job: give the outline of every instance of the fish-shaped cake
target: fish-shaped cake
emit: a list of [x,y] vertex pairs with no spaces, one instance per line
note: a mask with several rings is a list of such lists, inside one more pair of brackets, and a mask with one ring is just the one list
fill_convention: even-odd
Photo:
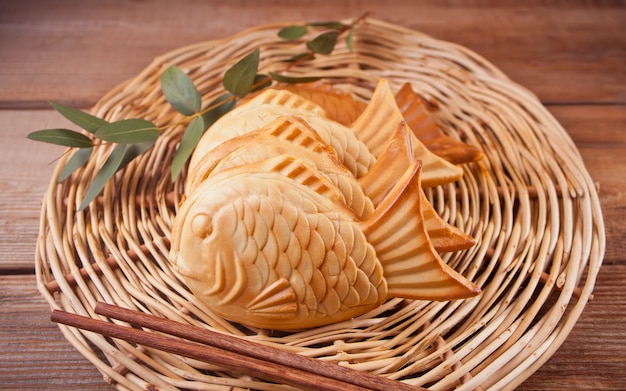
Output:
[[205,133],[196,147],[189,164],[189,170],[194,170],[197,163],[212,149],[232,138],[255,131],[269,124],[278,118],[288,116],[300,117],[310,125],[317,133],[323,142],[335,150],[343,165],[358,177],[366,173],[376,160],[366,145],[349,129],[328,118],[323,109],[314,103],[286,90],[278,90],[270,89],[230,111],[213,124],[210,131]]
[[348,319],[371,310],[393,296],[413,299],[446,300],[471,297],[480,292],[478,288],[443,262],[430,242],[424,226],[420,203],[420,163],[416,160],[399,179],[397,184],[381,202],[368,218],[361,220],[343,203],[340,193],[330,182],[292,156],[282,155],[256,164],[225,170],[208,177],[182,204],[172,234],[172,258],[194,294],[224,318],[253,327],[286,330],[314,327]]
[[448,183],[463,174],[461,169],[429,152],[408,127],[385,81],[381,80],[370,103],[349,127],[334,121],[315,103],[286,90],[268,90],[251,99],[217,121],[202,138],[188,167],[185,197],[178,210],[172,229],[170,259],[193,293],[221,317],[252,327],[289,330],[319,326],[359,316],[393,297],[433,300],[448,300],[471,297],[479,293],[479,288],[444,263],[437,252],[464,250],[476,244],[471,236],[443,221],[429,203],[423,191],[422,175],[428,167],[427,186]]

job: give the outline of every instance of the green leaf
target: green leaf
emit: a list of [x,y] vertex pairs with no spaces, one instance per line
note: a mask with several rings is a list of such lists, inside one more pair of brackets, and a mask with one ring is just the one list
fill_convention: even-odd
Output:
[[272,85],[272,80],[269,75],[261,74],[257,74],[254,81],[253,88],[251,92],[259,91],[268,87]]
[[82,210],[90,204],[100,193],[106,184],[113,176],[117,172],[123,168],[135,158],[146,152],[149,148],[153,146],[156,140],[132,144],[118,144],[113,150],[98,173],[97,173],[89,187],[81,204],[78,210]]
[[141,119],[129,119],[118,121],[104,125],[94,133],[95,136],[103,140],[115,143],[126,144],[130,144],[156,140],[159,136],[159,132],[155,125],[149,121]]
[[181,70],[177,66],[172,65],[161,75],[161,87],[166,99],[177,112],[189,116],[194,114],[201,110],[201,95],[191,79]]
[[327,21],[323,22],[315,22],[307,23],[308,26],[315,27],[319,27],[331,29],[335,29],[339,30],[347,27],[349,27],[344,24],[340,22],[336,21]]
[[116,146],[92,181],[78,210],[82,210],[90,204],[93,200],[102,190],[111,177],[119,170],[121,163],[124,158],[125,152],[127,145],[121,144]]
[[182,170],[185,164],[191,155],[201,137],[205,130],[204,122],[202,117],[196,117],[187,127],[183,135],[177,150],[174,155],[171,166],[171,175],[172,181],[175,181]]
[[353,50],[353,43],[354,29],[354,25],[352,25],[349,30],[347,34],[345,40],[346,46],[350,52],[351,51]]
[[83,148],[92,146],[93,144],[90,138],[81,133],[67,129],[46,129],[44,130],[34,131],[27,135],[27,138],[36,141],[44,142],[63,146]]
[[258,68],[260,56],[260,51],[258,48],[238,62],[225,72],[223,80],[223,84],[225,88],[236,96],[242,98],[250,92],[254,83]]
[[339,35],[339,31],[329,31],[319,35],[312,40],[307,43],[308,48],[315,53],[324,54],[329,54],[333,51],[337,41]]
[[207,107],[215,107],[202,115],[204,123],[204,131],[208,128],[222,116],[233,109],[236,105],[236,101],[231,93],[225,93],[207,105]]
[[291,84],[302,83],[306,83],[316,81],[322,79],[323,77],[316,76],[296,77],[292,77],[279,74],[274,72],[270,72],[270,76],[271,76],[273,80],[280,82],[291,83]]
[[175,181],[184,166],[188,160],[204,132],[222,116],[233,109],[236,105],[236,101],[231,93],[225,93],[210,103],[207,107],[214,107],[205,113],[200,117],[195,118],[188,126],[184,133],[180,143],[172,161],[171,174],[172,181]]
[[93,133],[99,128],[107,123],[107,121],[84,112],[77,109],[62,105],[62,104],[51,102],[51,106],[64,117],[69,120],[76,125],[89,132]]
[[119,166],[118,171],[123,168],[127,165],[133,160],[144,153],[154,145],[157,139],[153,140],[150,140],[142,142],[131,144],[125,144],[126,146],[123,159]]
[[80,167],[84,165],[89,159],[93,152],[93,148],[81,148],[75,151],[74,153],[66,163],[62,170],[58,179],[58,182],[62,182],[66,179]]
[[306,26],[301,26],[293,25],[295,26],[290,26],[282,28],[278,33],[278,36],[283,39],[294,40],[298,39],[304,36],[307,32]]

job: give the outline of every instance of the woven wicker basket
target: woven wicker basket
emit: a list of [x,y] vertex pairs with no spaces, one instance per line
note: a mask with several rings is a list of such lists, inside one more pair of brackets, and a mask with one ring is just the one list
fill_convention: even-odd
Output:
[[[167,261],[170,228],[179,196],[184,193],[184,178],[171,183],[169,165],[183,127],[171,126],[152,149],[114,177],[99,198],[83,211],[77,211],[87,186],[112,149],[99,148],[87,165],[61,184],[56,180],[65,161],[60,161],[43,203],[36,263],[38,287],[52,308],[97,318],[92,309],[98,300],[239,336],[435,390],[515,389],[548,359],[567,337],[590,297],[603,256],[605,241],[602,217],[596,190],[571,139],[533,94],[514,83],[483,58],[462,47],[374,19],[367,19],[356,27],[352,52],[341,42],[331,56],[322,56],[291,71],[293,75],[320,75],[366,102],[379,78],[387,78],[395,91],[407,81],[423,96],[438,104],[437,120],[448,133],[482,149],[485,156],[480,162],[465,165],[462,181],[428,191],[428,196],[441,217],[474,236],[479,243],[468,251],[446,254],[444,260],[483,288],[480,296],[468,300],[447,302],[391,300],[378,309],[356,319],[303,332],[274,334],[256,333],[217,317],[191,295]],[[221,79],[224,71],[255,48],[261,47],[261,72],[273,71],[285,66],[279,62],[303,51],[303,44],[279,39],[276,32],[285,25],[261,26],[228,38],[185,47],[159,57],[138,76],[109,92],[91,111],[108,120],[143,117],[163,127],[180,119],[164,100],[159,83],[161,71],[174,63],[190,75],[207,103],[222,93]],[[63,335],[118,389],[145,389],[149,383],[161,389],[290,389],[244,376],[228,373],[199,362],[60,325]]]

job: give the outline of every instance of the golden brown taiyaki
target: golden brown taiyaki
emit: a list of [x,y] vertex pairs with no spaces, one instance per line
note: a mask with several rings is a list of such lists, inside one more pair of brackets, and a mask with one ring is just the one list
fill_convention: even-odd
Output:
[[256,163],[283,154],[292,154],[317,171],[336,186],[344,196],[344,201],[357,215],[362,216],[372,213],[374,207],[371,199],[366,196],[361,186],[351,173],[340,161],[334,149],[323,143],[316,131],[300,118],[289,116],[278,118],[258,131],[247,133],[229,140],[207,153],[205,157],[198,163],[198,167],[188,181],[188,191],[193,191],[195,183],[199,183],[213,173],[226,169],[247,164]]
[[255,131],[269,124],[278,118],[288,116],[299,117],[308,123],[317,133],[323,142],[335,150],[343,165],[357,177],[366,173],[375,162],[375,158],[364,143],[358,139],[354,133],[340,124],[329,119],[322,108],[311,102],[289,91],[269,89],[223,116],[203,136],[196,147],[189,165],[189,170],[194,170],[199,160],[211,150],[229,139]]
[[282,155],[258,163],[225,170],[208,177],[187,199],[180,208],[172,234],[172,259],[194,293],[214,311],[225,318],[253,327],[288,330],[312,327],[348,319],[372,309],[391,297],[401,297],[413,299],[444,300],[464,298],[476,295],[479,289],[444,263],[432,246],[424,226],[420,203],[420,163],[414,161],[368,219],[360,220],[343,202],[340,192],[327,180],[295,157]]
[[429,110],[430,105],[414,91],[409,83],[405,83],[402,87],[395,95],[395,99],[404,119],[420,141],[432,152],[452,163],[457,164],[473,162],[480,160],[483,155],[482,151],[476,147],[463,142],[445,134],[441,128],[436,124]]

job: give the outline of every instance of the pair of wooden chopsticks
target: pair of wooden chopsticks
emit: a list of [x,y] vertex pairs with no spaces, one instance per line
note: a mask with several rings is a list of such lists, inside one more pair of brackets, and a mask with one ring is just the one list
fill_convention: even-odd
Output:
[[350,391],[378,390],[383,391],[413,391],[425,389],[365,372],[355,370],[246,340],[147,314],[104,303],[98,303],[94,309],[97,314],[126,322],[135,327],[140,327],[160,332],[155,333],[57,310],[52,311],[51,321],[94,332],[107,336],[206,362],[228,369],[240,371],[260,379],[289,385],[309,390]]

